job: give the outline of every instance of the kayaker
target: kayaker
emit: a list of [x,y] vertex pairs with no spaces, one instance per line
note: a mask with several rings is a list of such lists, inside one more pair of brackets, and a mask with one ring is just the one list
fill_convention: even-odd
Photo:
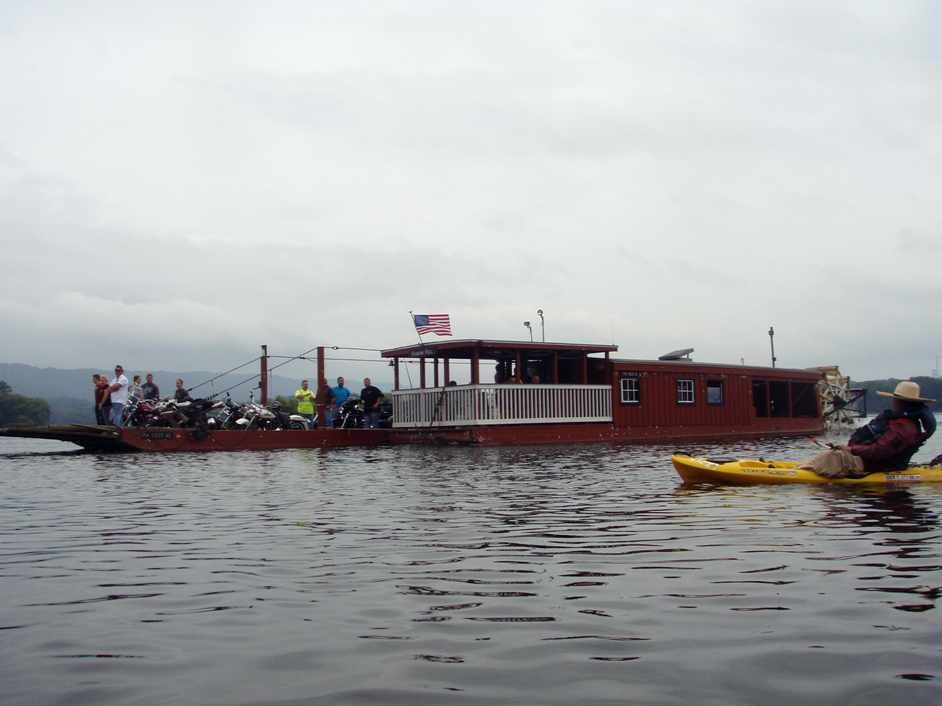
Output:
[[306,379],[301,381],[301,387],[295,393],[295,397],[297,401],[297,414],[307,419],[309,424],[309,428],[313,428],[315,420],[315,394],[313,390],[309,389],[309,381]]
[[926,440],[935,432],[936,424],[934,416],[926,403],[936,401],[922,396],[918,383],[906,380],[899,383],[893,393],[878,391],[878,395],[893,398],[892,406],[866,425],[856,430],[846,445],[833,448],[816,456],[800,466],[805,469],[814,471],[820,475],[831,478],[848,477],[861,477],[873,472],[902,470],[908,467],[911,458]]

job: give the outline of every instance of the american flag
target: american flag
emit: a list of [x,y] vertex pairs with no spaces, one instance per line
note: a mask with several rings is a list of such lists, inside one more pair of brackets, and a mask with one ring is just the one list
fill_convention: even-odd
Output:
[[449,314],[413,314],[415,328],[420,335],[425,334],[434,333],[441,336],[452,336]]

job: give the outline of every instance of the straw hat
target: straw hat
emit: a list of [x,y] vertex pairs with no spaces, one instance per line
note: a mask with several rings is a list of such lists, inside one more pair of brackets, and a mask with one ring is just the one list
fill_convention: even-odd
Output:
[[913,402],[935,402],[935,399],[924,398],[920,397],[921,392],[920,387],[916,382],[905,380],[898,383],[893,393],[877,391],[877,395]]

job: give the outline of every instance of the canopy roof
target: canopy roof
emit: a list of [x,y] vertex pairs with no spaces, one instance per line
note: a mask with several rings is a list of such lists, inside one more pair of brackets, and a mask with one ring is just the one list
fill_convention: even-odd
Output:
[[594,353],[607,353],[617,351],[617,345],[599,344],[557,343],[521,341],[502,341],[475,339],[462,339],[405,346],[381,351],[381,356],[387,358],[431,358],[472,359],[476,356],[485,359],[513,359],[518,351],[523,355],[531,357],[542,357],[557,354],[562,358],[577,357]]

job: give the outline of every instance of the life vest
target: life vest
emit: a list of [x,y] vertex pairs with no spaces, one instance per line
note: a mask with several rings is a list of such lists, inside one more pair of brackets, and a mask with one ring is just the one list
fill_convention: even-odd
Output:
[[300,388],[296,391],[295,396],[298,401],[297,409],[297,413],[301,415],[313,415],[315,410],[314,403],[315,394],[310,388],[306,390],[304,388]]
[[857,444],[871,444],[885,434],[892,419],[905,418],[915,423],[922,430],[920,446],[936,432],[937,422],[934,415],[928,406],[924,405],[917,410],[910,410],[900,413],[889,410],[885,410],[867,424],[855,430],[848,443],[852,445]]

